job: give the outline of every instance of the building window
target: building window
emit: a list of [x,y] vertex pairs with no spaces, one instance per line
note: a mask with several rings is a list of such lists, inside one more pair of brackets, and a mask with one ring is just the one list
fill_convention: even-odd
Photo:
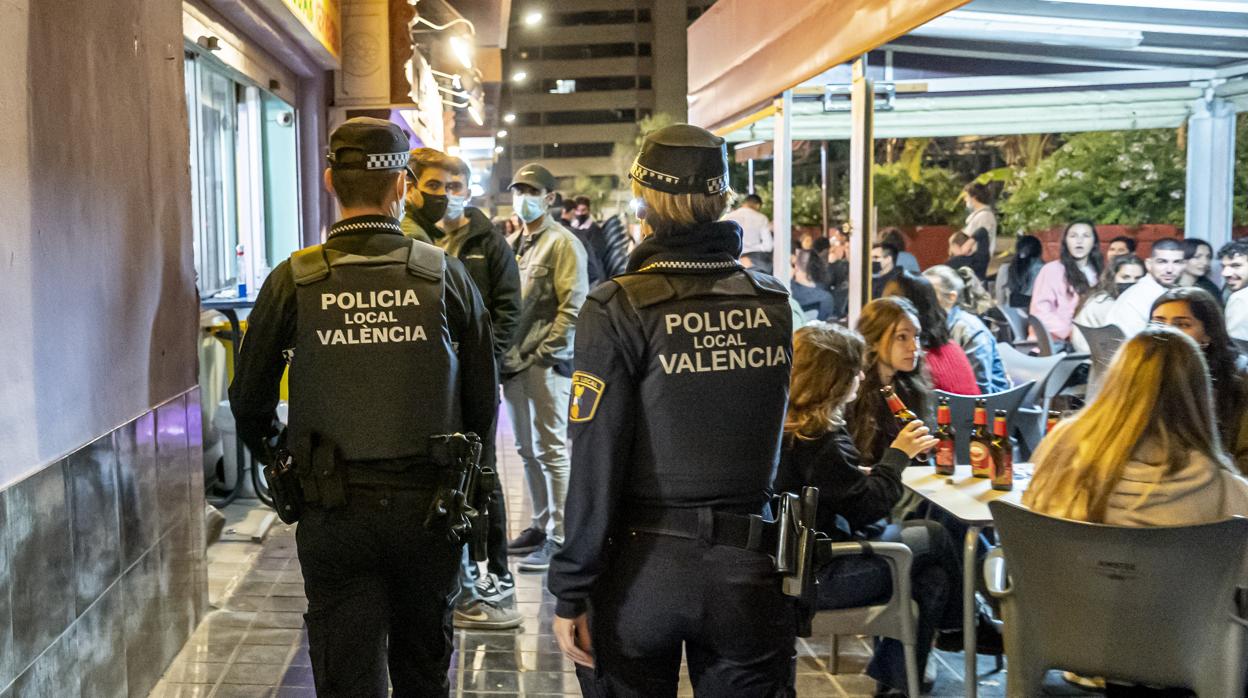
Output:
[[[213,60],[188,49],[184,63],[185,87],[190,135],[190,161],[192,193],[193,251],[199,291],[204,298],[239,285],[240,270],[250,294],[254,294],[272,267],[300,247],[298,168],[295,109],[281,99],[236,76]],[[240,244],[244,252],[241,264],[235,252]]]
[[649,43],[621,42],[617,43],[581,44],[526,48],[519,51],[522,59],[531,57],[549,60],[570,60],[619,57],[648,56],[651,52],[651,47]]
[[[580,78],[572,81],[549,79],[541,81],[541,90],[548,93],[560,94],[572,92],[585,92],[615,90],[632,90],[637,88],[637,77],[632,75],[619,76],[595,77]],[[572,90],[561,90],[560,83],[572,83]],[[647,84],[650,79],[646,77]]]
[[616,110],[583,110],[546,112],[540,115],[542,124],[547,125],[604,124],[617,123],[634,123],[637,119],[635,109],[618,109]]
[[612,155],[614,143],[555,143],[543,146],[542,156],[548,158],[595,157],[606,157]]
[[648,21],[649,10],[639,11],[647,14],[647,19],[639,20],[639,12],[632,10],[614,10],[612,11],[590,11],[561,13],[553,14],[547,18],[546,23],[550,26],[560,26],[564,27],[588,25],[633,24],[639,21]]
[[557,94],[568,94],[576,92],[576,80],[554,80],[554,86],[549,91],[550,93]]
[[512,157],[515,159],[529,159],[542,157],[542,145],[516,145],[512,147]]
[[652,85],[651,80],[651,76],[646,75],[638,76],[637,82],[639,89],[651,89]]

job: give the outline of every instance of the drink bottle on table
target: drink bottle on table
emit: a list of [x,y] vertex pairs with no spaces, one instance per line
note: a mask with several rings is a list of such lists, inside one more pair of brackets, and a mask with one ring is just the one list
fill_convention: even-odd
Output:
[[937,428],[934,436],[940,441],[936,448],[935,471],[938,475],[954,475],[956,463],[955,434],[951,418],[951,410],[947,397],[940,397],[937,411]]
[[973,476],[987,478],[991,476],[991,446],[992,436],[988,426],[987,407],[985,399],[977,399],[975,403],[974,418],[974,424],[970,439],[970,457]]
[[1013,487],[1013,440],[1009,435],[1005,410],[995,410],[993,436],[990,449],[992,470],[991,477],[993,490],[1010,491]]

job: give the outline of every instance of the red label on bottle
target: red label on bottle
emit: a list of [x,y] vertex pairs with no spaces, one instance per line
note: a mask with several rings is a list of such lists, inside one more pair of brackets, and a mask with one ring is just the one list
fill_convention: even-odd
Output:
[[936,454],[936,467],[938,473],[945,474],[954,474],[956,464],[954,442],[951,440],[943,440],[938,443]]
[[898,396],[894,393],[889,395],[886,399],[887,404],[890,411],[895,414],[906,409],[904,404]]
[[980,441],[972,441],[970,445],[970,457],[972,469],[972,475],[976,477],[990,477],[992,470],[992,461],[988,445]]

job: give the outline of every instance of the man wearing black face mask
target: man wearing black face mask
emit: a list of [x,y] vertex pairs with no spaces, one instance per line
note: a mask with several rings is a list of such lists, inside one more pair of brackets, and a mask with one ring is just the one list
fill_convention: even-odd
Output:
[[466,183],[453,181],[456,167],[451,157],[440,151],[430,148],[419,148],[411,151],[409,171],[415,179],[409,179],[404,213],[401,224],[405,235],[422,241],[431,243],[443,234],[436,225],[445,215],[448,204],[448,194],[459,196],[466,194]]

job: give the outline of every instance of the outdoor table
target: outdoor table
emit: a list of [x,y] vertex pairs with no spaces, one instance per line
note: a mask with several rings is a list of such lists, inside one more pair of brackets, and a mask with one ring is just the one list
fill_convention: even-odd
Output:
[[1000,500],[1018,504],[1031,476],[1033,466],[1029,463],[1016,463],[1014,467],[1014,488],[1009,491],[992,490],[990,479],[972,477],[970,465],[958,465],[953,476],[935,474],[933,466],[910,466],[903,471],[902,480],[906,487],[968,526],[964,541],[963,580],[963,621],[966,695],[972,698],[976,697],[978,680],[975,623],[976,551],[981,529],[991,525],[993,520],[988,505],[991,501]]

